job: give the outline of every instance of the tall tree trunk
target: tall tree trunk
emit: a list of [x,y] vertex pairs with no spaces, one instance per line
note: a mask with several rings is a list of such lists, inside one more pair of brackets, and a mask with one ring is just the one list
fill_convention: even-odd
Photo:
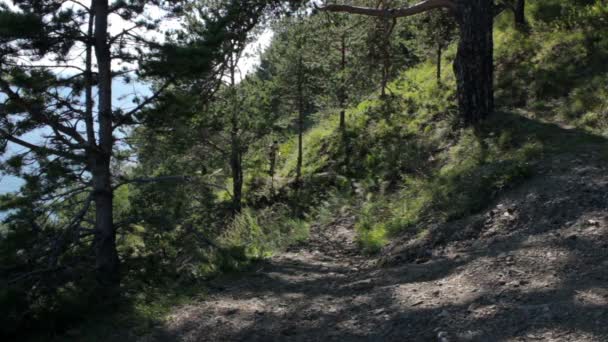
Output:
[[476,126],[494,111],[493,84],[493,2],[488,0],[459,0],[457,4],[456,17],[460,27],[460,38],[457,55],[453,65],[457,80],[457,90],[459,109],[465,126]]
[[437,47],[437,55],[436,68],[436,72],[437,84],[440,85],[441,85],[441,74],[442,68],[441,70],[442,64],[441,66],[442,58],[442,48],[441,44],[438,44]]
[[303,149],[303,140],[304,120],[304,116],[303,81],[302,77],[303,67],[303,63],[301,54],[298,59],[297,78],[297,97],[298,117],[297,121],[298,139],[298,150],[296,168],[296,176],[295,183],[296,189],[300,190],[302,179]]
[[525,0],[517,0],[517,1],[514,8],[514,18],[515,24],[517,28],[522,29],[526,28],[527,25],[525,15]]
[[382,45],[382,68],[381,91],[381,98],[385,98],[389,78],[390,68],[390,36],[392,29],[388,20],[388,18],[382,18],[383,39],[384,41]]
[[339,123],[340,130],[344,135],[346,127],[345,120],[345,116],[346,94],[346,53],[346,34],[342,34],[341,39],[341,45],[340,49],[341,53],[341,61],[340,68],[341,72],[340,81],[340,87],[338,95],[339,104],[340,108],[340,125]]
[[340,45],[341,58],[340,71],[341,71],[339,95],[340,117],[340,122],[339,126],[341,134],[344,160],[343,163],[344,171],[347,172],[350,159],[349,150],[350,150],[347,132],[346,131],[346,118],[345,116],[346,112],[347,90],[346,70],[347,64],[347,60],[346,56],[347,50],[346,38],[346,33],[343,33],[341,37],[341,47]]
[[236,80],[235,75],[238,62],[238,57],[233,53],[230,62],[230,90],[233,104],[231,122],[231,151],[230,162],[233,184],[233,209],[236,214],[242,210],[242,198],[243,176],[240,139],[239,136],[239,118],[238,118],[240,109],[238,103],[239,103],[236,85]]
[[242,166],[241,159],[242,161],[238,139],[238,138],[233,132],[232,137],[231,160],[231,167],[233,182],[233,209],[235,213],[241,212],[242,207],[242,198],[243,176]]
[[111,184],[110,163],[110,158],[104,153],[97,153],[94,157],[94,167],[92,171],[94,193],[93,197],[95,202],[95,220],[96,230],[94,243],[96,258],[97,279],[100,284],[104,286],[114,286],[118,284],[120,280],[119,267],[119,260],[116,248],[115,230],[113,223],[113,193]]
[[120,282],[119,267],[119,260],[116,248],[115,228],[113,224],[113,189],[111,183],[111,175],[110,166],[112,154],[113,139],[112,132],[112,81],[110,48],[108,42],[108,16],[109,12],[107,0],[95,0],[93,9],[95,13],[95,31],[94,36],[96,57],[98,65],[99,82],[98,87],[98,123],[99,145],[92,159],[93,163],[92,172],[96,212],[95,225],[96,232],[94,244],[96,255],[96,266],[100,285],[116,285]]

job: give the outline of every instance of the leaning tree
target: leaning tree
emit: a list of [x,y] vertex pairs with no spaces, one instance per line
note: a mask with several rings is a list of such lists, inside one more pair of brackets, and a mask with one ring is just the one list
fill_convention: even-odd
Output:
[[340,4],[326,4],[318,9],[333,12],[342,12],[391,19],[411,16],[433,10],[443,8],[448,9],[454,16],[459,27],[459,42],[457,55],[453,65],[457,80],[457,93],[459,109],[463,122],[467,126],[476,125],[493,112],[494,107],[493,88],[493,30],[494,4],[492,0],[426,0],[414,5],[397,8],[375,8],[355,6]]

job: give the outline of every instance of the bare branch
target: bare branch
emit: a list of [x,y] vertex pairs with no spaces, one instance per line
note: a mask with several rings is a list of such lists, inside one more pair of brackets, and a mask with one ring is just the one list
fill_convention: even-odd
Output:
[[365,7],[335,4],[330,4],[316,8],[322,11],[337,12],[341,12],[387,18],[394,18],[410,16],[439,8],[446,8],[455,10],[456,6],[454,2],[450,0],[426,0],[414,5],[407,7],[387,9]]
[[137,106],[122,116],[120,120],[114,125],[113,129],[119,127],[129,120],[135,114],[149,104],[158,98],[166,89],[173,81],[169,80],[162,85],[153,95],[149,97]]

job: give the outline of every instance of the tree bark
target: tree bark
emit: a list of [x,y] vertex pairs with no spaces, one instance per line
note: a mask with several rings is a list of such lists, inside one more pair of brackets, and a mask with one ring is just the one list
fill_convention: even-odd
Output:
[[341,40],[341,45],[340,49],[341,53],[341,62],[340,67],[341,73],[339,94],[338,92],[340,111],[340,122],[339,127],[341,131],[344,135],[346,126],[345,121],[345,115],[346,93],[346,35],[342,33]]
[[110,167],[113,143],[112,126],[112,81],[110,48],[108,42],[108,16],[109,12],[107,0],[95,0],[93,9],[95,14],[95,31],[94,36],[95,52],[97,60],[99,77],[98,92],[98,123],[99,145],[93,148],[91,152],[91,170],[96,211],[95,220],[95,236],[94,245],[96,257],[96,266],[98,282],[105,286],[116,286],[120,280],[118,255],[116,247],[115,228],[113,222],[113,191],[111,183],[111,174]]
[[454,69],[457,81],[457,93],[459,109],[464,126],[476,126],[492,113],[494,108],[493,87],[493,2],[488,0],[459,0],[457,4],[456,18],[460,28],[460,39],[456,58],[454,62]]
[[233,179],[233,209],[235,213],[241,212],[242,206],[242,197],[243,177],[243,173],[241,160],[240,145],[238,141],[238,137],[233,133],[232,134],[231,162],[232,177]]
[[442,48],[441,44],[438,44],[437,47],[437,53],[436,70],[437,84],[440,85],[441,85],[441,74],[442,68],[441,70],[442,64],[441,66],[442,58]]
[[94,243],[96,262],[97,279],[100,285],[107,286],[115,286],[120,282],[119,265],[119,260],[116,248],[115,228],[113,222],[113,192],[111,184],[110,165],[110,158],[103,154],[98,154],[94,158],[94,168],[92,173],[94,190],[93,197],[95,204],[95,223],[96,229]]
[[242,194],[243,180],[242,157],[239,133],[239,101],[236,86],[236,80],[235,75],[238,62],[238,58],[237,54],[233,53],[230,60],[230,88],[232,104],[233,104],[231,120],[231,149],[230,162],[233,184],[233,211],[238,214],[242,208]]
[[236,120],[233,120],[233,125],[231,135],[231,154],[230,161],[233,183],[233,209],[235,213],[241,212],[242,207],[242,196],[243,178],[242,161],[240,147],[240,143],[238,135],[238,128]]
[[517,1],[514,8],[514,18],[515,24],[517,28],[525,28],[526,26],[525,9],[525,0],[517,0]]
[[300,55],[298,59],[297,78],[297,97],[298,117],[297,121],[298,139],[298,150],[296,168],[296,172],[295,185],[297,190],[299,190],[301,186],[302,178],[303,150],[303,141],[304,119],[304,113],[303,84],[302,74],[303,70],[303,65],[302,56]]

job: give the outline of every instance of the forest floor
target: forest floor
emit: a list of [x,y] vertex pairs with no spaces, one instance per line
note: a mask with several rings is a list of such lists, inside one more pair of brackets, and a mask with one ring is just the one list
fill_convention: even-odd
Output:
[[310,241],[260,263],[247,273],[223,277],[214,281],[209,295],[205,300],[173,309],[161,333],[146,337],[151,340],[210,341],[554,341],[608,341],[608,169],[600,154],[605,146],[593,145],[578,151],[554,156],[536,165],[536,175],[517,188],[508,191],[484,211],[472,217],[430,228],[424,237],[406,237],[394,243],[375,259],[359,254],[353,227],[354,216],[345,215],[326,226],[312,226]]

